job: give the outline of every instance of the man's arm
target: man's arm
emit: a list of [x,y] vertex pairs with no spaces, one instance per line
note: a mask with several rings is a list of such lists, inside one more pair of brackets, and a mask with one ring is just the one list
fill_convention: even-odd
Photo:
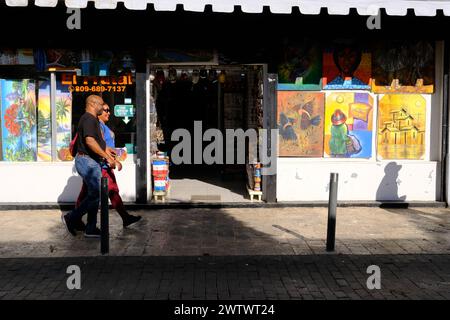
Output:
[[115,168],[115,159],[113,158],[104,151],[102,149],[97,142],[93,137],[88,136],[85,138],[87,146],[95,153],[101,157],[106,159],[106,160],[111,168]]

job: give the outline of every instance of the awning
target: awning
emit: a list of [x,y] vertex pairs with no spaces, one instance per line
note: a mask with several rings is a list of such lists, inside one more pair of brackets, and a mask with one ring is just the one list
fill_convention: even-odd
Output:
[[319,14],[322,8],[325,8],[329,14],[336,15],[345,15],[349,14],[351,8],[355,8],[360,15],[373,15],[377,13],[379,9],[385,9],[388,15],[402,16],[407,14],[408,9],[412,9],[417,16],[435,16],[438,10],[442,10],[446,16],[450,16],[450,0],[94,0],[4,0],[8,6],[27,6],[31,4],[42,7],[55,7],[59,1],[64,1],[67,7],[72,8],[86,8],[88,2],[94,2],[97,9],[115,9],[118,2],[123,2],[125,7],[132,10],[145,10],[148,4],[153,4],[155,11],[175,11],[178,4],[183,6],[184,11],[203,12],[206,5],[211,5],[213,11],[218,12],[229,13],[234,12],[236,6],[240,6],[241,10],[246,13],[262,13],[264,7],[268,7],[272,13],[280,13],[287,14],[291,13],[293,8],[298,7],[302,14]]

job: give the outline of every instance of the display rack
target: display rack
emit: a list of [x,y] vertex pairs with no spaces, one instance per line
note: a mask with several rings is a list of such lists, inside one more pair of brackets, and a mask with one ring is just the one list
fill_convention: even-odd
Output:
[[161,152],[157,152],[155,156],[152,159],[152,164],[153,196],[153,200],[158,201],[165,202],[169,195],[170,189],[169,171],[169,167],[170,159],[166,154]]

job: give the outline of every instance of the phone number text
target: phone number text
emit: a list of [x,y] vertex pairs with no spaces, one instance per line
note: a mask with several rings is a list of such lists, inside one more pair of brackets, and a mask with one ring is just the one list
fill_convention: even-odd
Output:
[[73,85],[69,87],[69,91],[72,92],[124,92],[126,88],[126,86],[121,86],[105,85],[107,86],[102,85],[92,86],[83,85],[79,86],[77,85],[73,86]]

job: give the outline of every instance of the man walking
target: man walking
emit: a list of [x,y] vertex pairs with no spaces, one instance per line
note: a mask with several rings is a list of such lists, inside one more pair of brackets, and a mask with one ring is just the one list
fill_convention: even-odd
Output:
[[82,178],[87,187],[87,197],[82,201],[78,207],[66,214],[62,214],[62,220],[68,231],[75,236],[78,228],[77,224],[80,223],[82,217],[87,211],[88,217],[84,235],[88,238],[96,238],[100,237],[100,231],[97,227],[97,215],[99,206],[100,194],[100,186],[102,174],[101,169],[101,162],[105,161],[111,168],[115,168],[115,160],[110,150],[106,148],[106,144],[101,134],[98,116],[102,114],[104,102],[101,97],[94,95],[89,95],[86,100],[86,111],[81,117],[78,125],[77,152],[75,159],[75,166],[78,173]]
[[[118,212],[122,219],[124,228],[140,220],[142,216],[135,216],[128,213],[125,208],[122,199],[120,195],[118,186],[114,171],[111,167],[106,164],[102,164],[102,176],[108,179],[108,194],[113,208]],[[115,149],[115,134],[106,124],[109,120],[111,110],[106,103],[103,106],[103,113],[98,117],[100,126],[107,148]],[[84,182],[78,198],[76,206],[78,207],[85,198],[87,194],[87,187]],[[119,171],[121,171],[122,167],[121,163],[116,160],[116,165]],[[77,226],[80,225],[83,227],[81,223],[77,223],[75,227],[79,230]]]

